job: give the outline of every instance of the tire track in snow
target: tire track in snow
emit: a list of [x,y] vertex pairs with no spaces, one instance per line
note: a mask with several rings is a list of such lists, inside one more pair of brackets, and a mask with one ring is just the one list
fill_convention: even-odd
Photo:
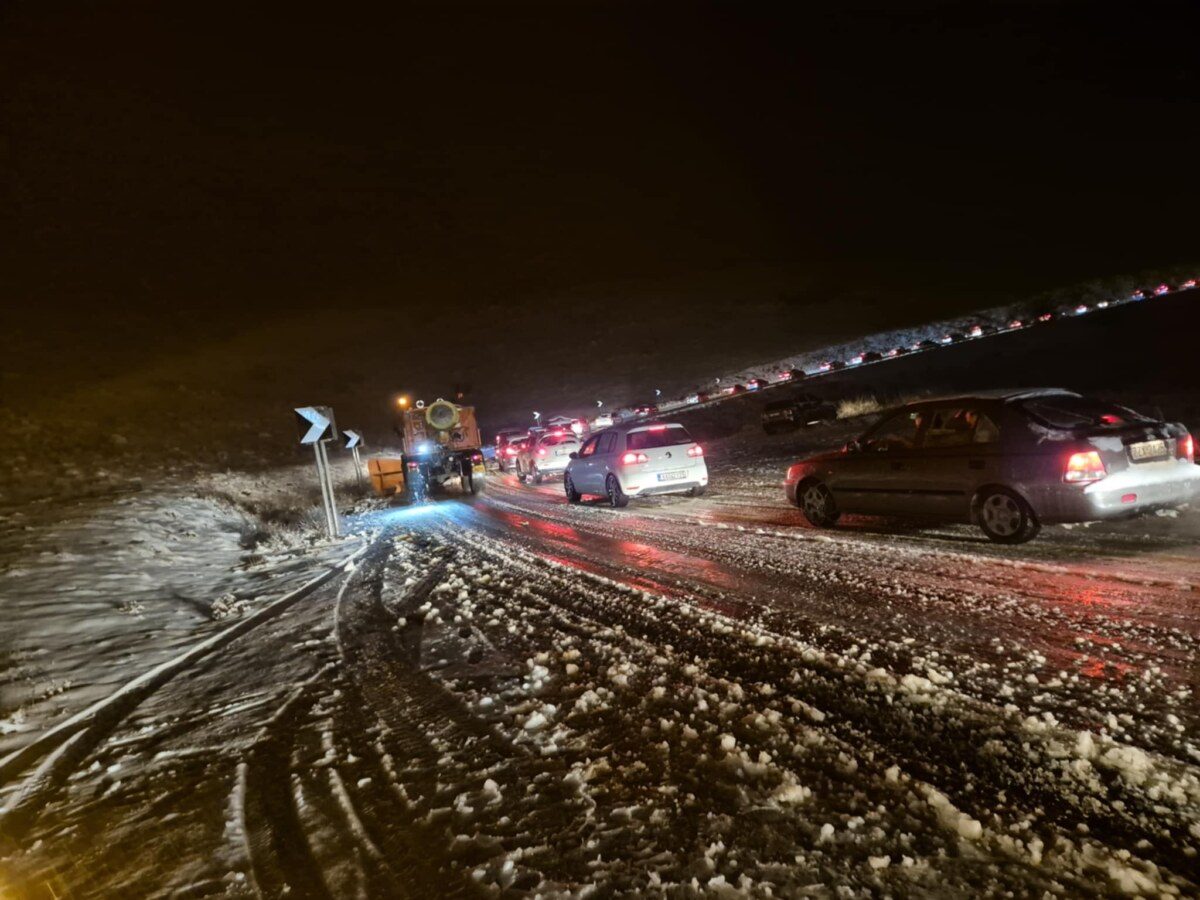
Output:
[[296,589],[275,600],[243,619],[195,645],[180,655],[138,676],[110,695],[74,715],[0,761],[0,782],[9,781],[44,756],[44,761],[20,786],[12,800],[0,812],[0,832],[15,840],[20,839],[36,821],[42,810],[86,755],[102,741],[143,701],[174,678],[262,624],[278,617],[300,600],[341,573],[351,571],[356,560],[369,548],[368,544]]

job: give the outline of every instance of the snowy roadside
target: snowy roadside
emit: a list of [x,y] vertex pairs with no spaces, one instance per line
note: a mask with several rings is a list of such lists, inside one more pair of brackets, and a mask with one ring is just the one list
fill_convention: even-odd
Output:
[[[6,508],[0,515],[0,584],[6,628],[0,640],[0,754],[26,742],[30,734],[104,696],[136,674],[164,661],[232,618],[292,588],[319,567],[346,554],[345,547],[359,538],[326,541],[318,528],[312,475],[301,467],[257,473],[215,472],[196,482],[166,480],[150,485],[132,485],[73,499]],[[343,472],[342,495],[354,509],[370,508],[371,502],[353,494]]]

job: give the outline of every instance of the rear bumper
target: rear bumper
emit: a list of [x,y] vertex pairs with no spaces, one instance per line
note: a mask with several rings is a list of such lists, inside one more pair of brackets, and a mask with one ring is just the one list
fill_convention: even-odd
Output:
[[708,486],[708,474],[706,464],[701,461],[682,468],[686,473],[683,478],[662,482],[657,480],[657,472],[621,472],[620,478],[622,489],[628,496],[644,496],[685,492],[693,488]]
[[560,458],[549,458],[536,460],[532,462],[540,474],[559,474],[564,473],[570,460],[568,456]]
[[1181,460],[1173,460],[1159,464],[1133,466],[1087,486],[1057,485],[1030,492],[1030,499],[1039,518],[1044,522],[1079,522],[1113,518],[1154,509],[1176,506],[1200,499],[1200,467]]

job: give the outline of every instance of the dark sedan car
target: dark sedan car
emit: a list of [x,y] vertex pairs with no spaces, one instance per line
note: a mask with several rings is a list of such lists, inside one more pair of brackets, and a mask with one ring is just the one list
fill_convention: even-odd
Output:
[[810,394],[804,394],[791,399],[769,403],[764,407],[762,415],[762,425],[767,434],[775,434],[793,430],[806,425],[811,425],[837,418],[837,409],[835,405]]
[[788,468],[785,492],[814,526],[833,526],[842,512],[921,517],[977,523],[992,541],[1018,544],[1036,536],[1042,523],[1091,521],[1180,504],[1200,496],[1200,468],[1194,464],[1194,440],[1182,424],[1159,421],[1108,402],[1057,389],[988,392],[910,404],[885,414],[871,430],[839,451],[818,455]]

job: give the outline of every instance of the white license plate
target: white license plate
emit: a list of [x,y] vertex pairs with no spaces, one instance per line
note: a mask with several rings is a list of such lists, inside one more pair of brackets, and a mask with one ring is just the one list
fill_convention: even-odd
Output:
[[677,480],[684,478],[687,473],[683,470],[679,470],[675,471],[663,472],[658,473],[657,477],[659,482]]
[[554,454],[556,457],[560,457],[566,454],[565,453],[565,452],[561,450],[556,450]]
[[1130,445],[1130,454],[1132,459],[1136,461],[1166,457],[1168,452],[1166,441],[1162,440],[1151,440]]

